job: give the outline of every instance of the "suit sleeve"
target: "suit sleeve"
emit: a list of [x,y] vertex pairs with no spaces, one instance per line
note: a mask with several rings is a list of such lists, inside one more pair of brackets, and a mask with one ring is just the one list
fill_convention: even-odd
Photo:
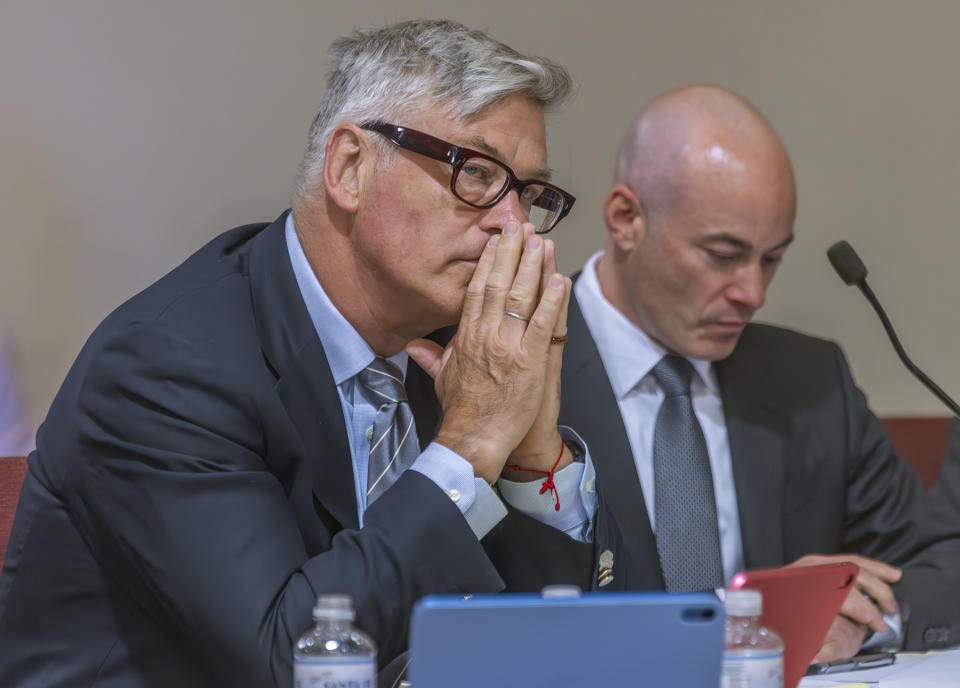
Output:
[[960,519],[960,418],[954,418],[950,427],[950,433],[947,450],[942,462],[940,474],[937,481],[931,490],[931,499],[934,505],[935,517],[946,521]]
[[894,586],[905,623],[905,650],[917,650],[943,647],[960,642],[960,597],[956,596],[957,573],[960,569],[960,524],[956,515],[939,508],[924,487],[919,476],[911,466],[895,455],[891,442],[879,419],[868,409],[864,395],[854,384],[842,353],[837,348],[836,359],[844,385],[849,416],[848,435],[851,439],[846,470],[845,541],[847,549],[903,568],[903,579]]
[[545,585],[572,584],[588,591],[591,587],[590,574],[593,566],[595,546],[593,542],[582,542],[526,514],[507,504],[508,515],[483,538],[483,545],[491,560],[495,562],[509,592],[539,592]]
[[497,591],[504,585],[455,505],[424,476],[409,471],[366,512],[364,529],[336,533],[329,550],[309,559],[283,485],[264,463],[268,450],[259,394],[266,394],[208,352],[210,347],[192,341],[159,323],[132,324],[106,343],[93,360],[77,401],[76,421],[69,430],[80,453],[70,477],[74,489],[68,497],[76,525],[107,575],[114,577],[156,623],[193,650],[201,663],[224,685],[289,686],[293,642],[312,623],[310,613],[318,592],[351,593],[358,610],[358,624],[376,638],[383,665],[404,649],[410,609],[417,598],[428,593]]

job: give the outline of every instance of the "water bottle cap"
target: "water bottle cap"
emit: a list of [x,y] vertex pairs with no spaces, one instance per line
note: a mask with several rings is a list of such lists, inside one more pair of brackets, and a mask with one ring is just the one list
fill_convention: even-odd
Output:
[[579,598],[582,593],[580,586],[565,584],[555,584],[542,587],[541,596],[544,599],[562,599]]
[[340,620],[352,620],[356,618],[351,595],[319,595],[313,611],[313,617],[315,621],[324,618]]
[[742,590],[728,590],[725,597],[724,604],[728,616],[749,617],[761,616],[762,610],[762,595],[760,591],[751,589],[744,589]]

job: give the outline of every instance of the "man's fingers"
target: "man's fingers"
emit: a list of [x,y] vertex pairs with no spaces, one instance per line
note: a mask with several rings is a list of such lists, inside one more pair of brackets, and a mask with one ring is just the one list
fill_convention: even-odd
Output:
[[546,290],[549,278],[553,273],[558,271],[556,259],[556,245],[552,240],[544,239],[543,271],[542,271],[540,287],[540,295]]
[[512,334],[519,338],[526,329],[525,320],[506,314],[510,313],[528,318],[531,316],[536,306],[543,263],[543,241],[538,235],[534,234],[527,239],[513,283],[507,294],[504,305],[504,317],[501,321],[500,332],[508,337]]
[[497,247],[500,240],[500,234],[495,234],[488,241],[482,253],[466,292],[461,317],[461,322],[476,320],[482,312],[486,282],[493,266]]
[[[524,233],[519,223],[511,221],[505,224],[497,245],[492,267],[486,279],[483,294],[483,309],[481,317],[493,325],[499,326],[504,313],[507,294],[513,285],[523,251]],[[530,313],[518,313],[526,317]]]
[[[555,323],[552,334],[548,357],[548,378],[555,381],[555,393],[559,402],[561,373],[564,343],[563,342],[568,332],[567,319],[569,302],[572,297],[572,285],[568,278],[564,278],[566,284],[565,292],[560,307],[560,311]],[[556,338],[561,338],[561,341],[556,341]]]
[[415,339],[408,343],[405,348],[409,356],[425,371],[433,378],[435,379],[442,368],[444,356],[444,348],[435,342],[427,339]]
[[546,289],[529,323],[523,339],[525,347],[530,351],[547,351],[562,309],[569,293],[570,279],[558,273],[554,273],[548,281]]
[[842,616],[838,616],[834,620],[821,647],[813,661],[818,662],[827,662],[839,659],[847,659],[858,653],[866,634],[866,627],[855,623]]
[[877,578],[885,582],[890,583],[899,581],[902,576],[902,570],[884,563],[880,561],[854,555],[855,562],[860,566],[862,576],[864,571],[868,572]]
[[[556,248],[555,243],[551,240],[544,240],[543,274],[542,274],[540,291],[541,295],[547,288],[548,282],[551,276],[557,272],[556,253]],[[568,289],[567,297],[562,304],[560,316],[557,321],[553,335],[559,337],[565,337],[567,333],[567,315],[569,300],[573,296]]]
[[[572,298],[571,289],[567,285],[560,306],[560,311],[555,323],[548,352],[547,369],[545,392],[551,396],[549,398],[545,397],[545,401],[552,403],[551,412],[555,412],[559,408],[561,389],[561,373],[563,353],[563,343],[554,341],[555,337],[565,337],[567,333],[567,314],[570,297]],[[548,275],[544,281],[544,288],[547,289],[552,275]]]
[[841,607],[840,614],[855,622],[868,626],[877,632],[884,632],[890,629],[883,619],[880,611],[873,601],[866,597],[857,589],[852,589]]
[[895,613],[900,609],[889,583],[897,582],[902,577],[902,570],[871,558],[850,554],[824,555],[811,554],[800,558],[792,565],[803,566],[846,562],[855,564],[860,567],[860,573],[854,586],[841,609],[841,614],[849,619],[868,626],[879,633],[889,629],[882,615]]
[[565,279],[566,287],[564,298],[561,304],[561,310],[554,329],[553,336],[566,337],[568,332],[567,321],[569,301],[572,297],[572,281]]
[[800,566],[847,562],[856,564],[863,570],[867,571],[880,579],[889,583],[898,581],[902,576],[902,570],[877,560],[853,554],[822,555],[818,554],[808,554],[795,561],[792,565]]
[[892,614],[899,611],[899,607],[891,587],[885,580],[880,579],[865,569],[861,569],[861,573],[856,582],[856,587],[872,599],[884,614]]
[[854,589],[869,596],[884,614],[898,613],[899,607],[893,592],[889,584],[896,582],[902,577],[902,571],[895,567],[874,559],[852,554],[824,555],[810,554],[800,558],[792,565],[803,566],[846,562],[855,564],[861,568]]

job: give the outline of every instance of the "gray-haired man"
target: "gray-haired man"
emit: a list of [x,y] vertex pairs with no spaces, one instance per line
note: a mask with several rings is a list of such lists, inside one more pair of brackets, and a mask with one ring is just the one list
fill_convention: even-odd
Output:
[[[592,508],[578,488],[588,480],[584,463],[570,463],[580,443],[558,433],[559,373],[570,281],[556,273],[552,243],[540,237],[568,213],[574,198],[548,182],[543,112],[567,96],[570,81],[564,70],[449,22],[412,22],[342,38],[331,49],[333,70],[301,170],[293,210],[269,225],[252,225],[227,232],[108,317],[87,343],[53,404],[26,479],[0,591],[0,685],[179,686],[289,686],[292,642],[308,625],[316,594],[342,591],[354,596],[359,625],[374,635],[384,664],[403,650],[411,605],[423,593],[494,591],[541,581],[511,581],[505,571],[524,568],[517,549],[568,545],[580,556],[590,549],[578,542]],[[508,511],[490,487],[507,463],[553,474],[557,492],[538,495],[538,483],[504,485],[525,513]],[[459,330],[445,349],[423,336],[459,321]]]

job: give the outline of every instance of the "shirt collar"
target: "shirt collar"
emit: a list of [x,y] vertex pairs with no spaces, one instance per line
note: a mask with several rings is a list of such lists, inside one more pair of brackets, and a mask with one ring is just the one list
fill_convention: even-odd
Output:
[[[322,345],[335,383],[339,385],[355,376],[373,361],[375,354],[367,343],[327,296],[308,261],[295,229],[292,211],[286,218],[285,235],[289,256],[298,286],[309,314]],[[405,375],[408,355],[402,350],[389,358]]]
[[[600,251],[591,256],[585,265],[575,285],[574,290],[586,324],[596,344],[614,392],[618,399],[622,399],[642,382],[667,351],[608,301],[602,292],[596,272],[596,264],[604,252]],[[714,368],[709,360],[688,358],[696,373],[699,380],[711,394],[718,395],[719,391]]]

